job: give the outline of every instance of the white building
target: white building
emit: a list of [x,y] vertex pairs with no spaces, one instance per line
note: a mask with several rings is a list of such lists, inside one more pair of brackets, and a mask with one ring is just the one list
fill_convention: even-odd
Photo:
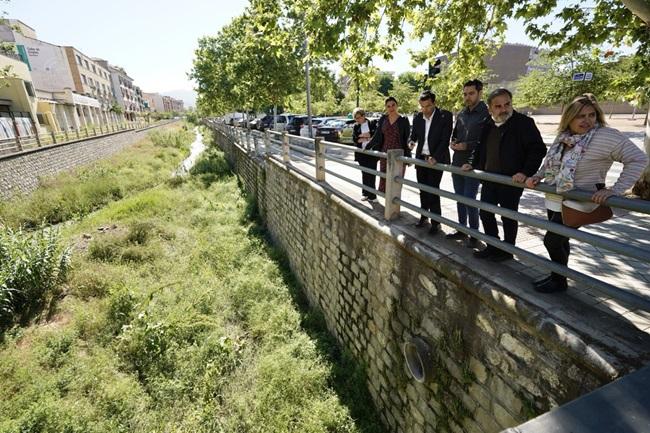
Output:
[[[120,121],[110,110],[112,99],[112,92],[110,88],[109,73],[87,56],[72,47],[63,47],[36,39],[35,30],[18,20],[8,20],[8,24],[0,25],[0,40],[14,43],[19,56],[29,68],[38,99],[38,117],[56,119],[56,124],[47,127],[55,132],[93,126],[106,125]],[[15,25],[21,30],[16,32]]]

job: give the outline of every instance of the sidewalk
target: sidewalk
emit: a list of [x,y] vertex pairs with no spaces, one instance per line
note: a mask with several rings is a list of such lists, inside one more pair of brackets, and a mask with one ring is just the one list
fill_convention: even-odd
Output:
[[[569,267],[609,283],[650,297],[650,264],[616,254],[572,239]],[[526,291],[534,292],[530,283],[533,279],[548,274],[543,268],[516,260],[496,264],[492,263],[486,264],[472,256],[472,251],[459,243],[445,239],[443,234],[429,236],[426,229],[417,229],[411,226],[420,215],[402,208],[401,217],[395,224],[419,239],[425,239],[460,256],[472,266],[484,267],[495,274],[495,278],[516,277]],[[609,315],[625,319],[642,331],[650,334],[650,311],[640,311],[591,287],[578,285],[570,281],[569,289],[565,294],[543,295],[556,297],[567,296],[582,303],[593,306]],[[625,241],[642,248],[650,248],[650,216],[624,211],[617,211],[614,219],[582,230],[606,237]],[[361,189],[329,174],[326,181],[329,185],[355,201],[357,205],[379,219],[383,219],[383,204],[361,202]],[[532,253],[548,258],[543,242],[544,231],[520,224],[517,245]],[[521,199],[520,212],[546,219],[543,195],[534,191],[526,190]],[[326,161],[327,169],[360,183],[361,173],[353,168],[331,161]],[[444,217],[457,221],[456,202],[442,198],[442,212]],[[402,199],[410,203],[419,205],[419,191],[409,187],[403,187]],[[314,168],[308,164],[296,161],[292,151],[292,165],[312,177]],[[440,188],[453,193],[451,174],[444,173]],[[336,148],[337,157],[353,162],[353,151]],[[620,172],[620,165],[611,169],[608,178],[608,184],[613,183]],[[414,167],[408,167],[406,174],[407,179],[416,181]],[[444,233],[454,232],[451,228],[443,226]],[[549,143],[547,137],[553,137],[545,132],[545,141]]]

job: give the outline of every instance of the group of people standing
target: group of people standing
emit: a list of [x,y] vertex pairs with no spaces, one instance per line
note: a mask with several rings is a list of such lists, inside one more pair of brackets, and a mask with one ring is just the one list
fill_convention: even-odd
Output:
[[[581,212],[591,212],[613,195],[620,195],[634,184],[648,164],[648,156],[620,132],[607,126],[603,112],[593,95],[587,94],[577,97],[564,108],[556,138],[548,150],[533,119],[514,110],[511,92],[503,87],[495,90],[482,102],[483,83],[476,79],[465,83],[463,89],[464,109],[458,114],[454,126],[452,113],[436,106],[436,95],[428,90],[419,95],[420,112],[414,116],[412,129],[407,117],[399,114],[396,98],[388,97],[385,102],[386,114],[376,121],[368,121],[361,107],[354,110],[353,142],[361,149],[385,152],[392,149],[402,149],[408,158],[415,149],[415,157],[433,166],[437,163],[453,165],[467,171],[477,169],[509,177],[521,187],[474,179],[460,174],[452,174],[454,193],[474,200],[482,183],[480,201],[517,212],[524,185],[533,188],[541,181],[555,186],[558,193],[576,189],[593,191],[592,203],[581,204]],[[495,214],[457,202],[458,220],[461,225],[479,229],[479,217],[486,235],[500,239]],[[512,254],[491,245],[482,249],[479,240],[459,231],[445,235],[448,239],[464,241],[474,252],[475,258],[497,262],[512,259]],[[545,236],[544,243],[552,261],[567,266],[570,248],[568,238],[549,231]],[[534,288],[543,294],[567,290],[567,277],[553,273],[534,282]],[[417,182],[439,189],[443,171],[416,165]],[[545,202],[549,221],[562,224],[562,195],[547,194]],[[440,196],[420,190],[421,208],[441,216]],[[386,160],[364,153],[356,152],[355,158],[361,166],[375,170],[379,160],[381,172],[386,172]],[[502,216],[504,242],[513,245],[517,241],[518,221]],[[606,174],[614,161],[623,162],[623,169],[616,183],[610,188],[605,187]],[[375,189],[375,175],[363,172],[362,177],[364,186]],[[376,194],[363,188],[363,200],[376,201]],[[429,234],[441,232],[440,224],[431,219]],[[415,226],[426,227],[430,219],[423,215]],[[381,178],[378,191],[385,192],[385,179]]]

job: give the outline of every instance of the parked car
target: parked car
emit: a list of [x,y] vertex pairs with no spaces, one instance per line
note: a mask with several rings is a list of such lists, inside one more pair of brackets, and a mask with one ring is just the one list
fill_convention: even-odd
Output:
[[356,120],[351,119],[345,121],[345,126],[340,130],[339,135],[339,142],[345,144],[354,145],[352,135],[353,137],[353,128]]
[[323,122],[319,125],[316,132],[316,136],[321,136],[324,140],[332,142],[340,142],[340,135],[341,131],[345,128],[346,124],[346,120],[339,118],[334,118],[332,119],[328,119]]
[[307,120],[309,116],[303,115],[295,115],[289,123],[286,130],[287,130],[288,134],[294,135],[298,135],[300,134],[300,130],[303,125]]
[[[317,126],[324,122],[324,121],[328,119],[329,118],[321,117],[314,117],[316,118],[312,118],[312,138],[316,137],[317,131]],[[309,137],[309,127],[307,122],[305,119],[305,122],[300,129],[300,136],[305,137]]]
[[283,113],[285,114],[280,114],[276,116],[275,128],[273,125],[272,121],[269,128],[282,132],[287,130],[288,125],[291,123],[295,115],[291,114]]

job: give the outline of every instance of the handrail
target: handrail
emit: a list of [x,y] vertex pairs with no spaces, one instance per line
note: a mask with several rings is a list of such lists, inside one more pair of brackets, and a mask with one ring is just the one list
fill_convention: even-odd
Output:
[[[550,193],[563,196],[572,200],[588,202],[592,202],[593,192],[586,191],[577,189],[561,193],[556,192],[555,187],[541,183],[535,188],[529,188],[521,183],[513,182],[511,177],[493,173],[477,170],[464,171],[459,167],[438,163],[432,165],[419,159],[404,157],[400,157],[398,160],[409,164],[441,171],[445,171],[469,177],[524,189],[541,191],[546,193]],[[606,202],[607,206],[638,212],[646,214],[650,214],[650,201],[635,199],[631,199],[618,196],[610,196]]]
[[402,177],[395,177],[395,182],[413,187],[417,189],[459,202],[463,204],[513,219],[531,226],[554,232],[563,236],[572,238],[625,255],[643,261],[650,262],[650,250],[644,249],[627,244],[623,244],[601,236],[582,231],[560,224],[491,204],[478,200],[451,193],[444,190],[408,180]]
[[[391,154],[365,150],[322,140],[301,138],[313,144],[316,151],[292,144],[286,144],[284,137],[292,137],[287,134],[274,131],[268,135],[271,146],[266,148],[264,152],[272,152],[276,145],[282,146],[283,158],[272,155],[268,157],[283,164],[289,164],[292,158],[301,161],[316,169],[316,180],[323,180],[324,173],[341,179],[351,184],[385,198],[385,194],[361,184],[338,172],[325,167],[325,162],[330,161],[363,172],[386,178],[387,190],[389,185],[402,185],[397,187],[393,186],[390,200],[385,199],[386,219],[392,219],[394,214],[388,209],[402,206],[505,251],[516,255],[521,259],[585,284],[591,285],[606,294],[637,307],[650,311],[650,298],[603,281],[524,250],[478,231],[464,226],[440,215],[436,215],[402,199],[399,190],[404,186],[427,192],[473,207],[519,221],[526,225],[550,231],[646,263],[650,263],[650,251],[637,244],[626,243],[583,230],[578,230],[537,217],[518,212],[405,179],[403,175],[396,175],[399,171],[391,171],[391,164],[395,165],[409,164],[430,169],[449,172],[463,176],[529,190],[557,194],[553,186],[541,184],[534,188],[526,188],[524,184],[513,182],[511,177],[477,170],[464,171],[459,167],[439,163],[431,165],[419,159],[397,156],[394,150]],[[387,159],[389,176],[382,172],[359,166],[340,157],[328,155],[323,150],[331,147],[347,149],[355,153],[366,154]],[[613,196],[607,200],[606,205],[650,215],[650,203],[642,200]],[[559,195],[574,200],[591,202],[592,192],[577,190],[573,190]],[[217,123],[212,123],[214,127],[223,132],[224,136],[229,136],[235,128],[227,129]],[[295,154],[288,155],[289,149],[313,155],[311,161]],[[289,165],[293,170],[305,171],[293,165]],[[269,138],[278,136],[278,140]],[[322,174],[318,177],[319,169]]]

